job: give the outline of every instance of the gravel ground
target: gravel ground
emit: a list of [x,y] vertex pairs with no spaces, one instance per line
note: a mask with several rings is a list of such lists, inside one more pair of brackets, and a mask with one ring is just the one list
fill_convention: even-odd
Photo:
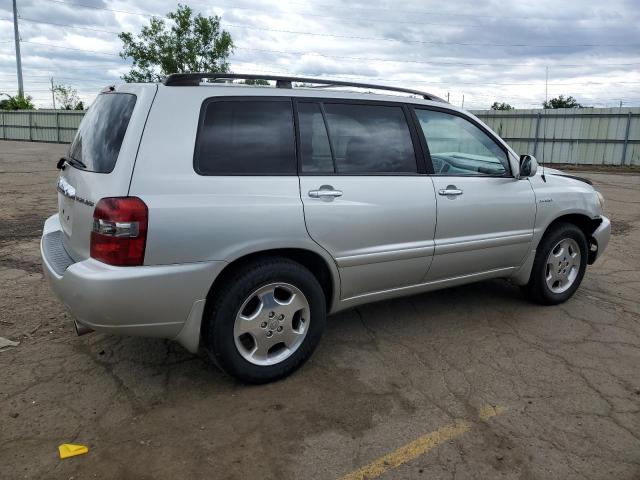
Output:
[[[53,295],[41,273],[39,239],[44,218],[55,212],[55,162],[65,149],[60,145],[0,141],[0,335],[21,343],[0,351],[0,478],[269,479],[302,478],[337,479],[356,471],[352,477],[455,479],[485,478],[594,479],[640,479],[640,175],[583,172],[605,196],[614,234],[606,255],[590,268],[576,296],[561,306],[541,307],[526,302],[517,288],[503,281],[493,281],[364,306],[332,316],[321,345],[309,363],[287,380],[260,387],[244,386],[223,375],[207,362],[169,341],[101,335],[74,336],[69,315]],[[87,455],[64,460],[57,458],[57,445],[69,442],[85,444],[91,449]],[[394,451],[365,474],[357,470]],[[489,404],[495,407],[493,418],[483,414]]]

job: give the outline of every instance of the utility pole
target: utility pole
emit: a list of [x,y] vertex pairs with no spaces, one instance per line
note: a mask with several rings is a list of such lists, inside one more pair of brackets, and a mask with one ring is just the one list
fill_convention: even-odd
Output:
[[447,103],[449,103],[450,96],[450,92],[447,92]]
[[463,93],[462,98],[462,103],[461,108],[464,108],[464,101],[465,97]]
[[54,82],[53,77],[50,77],[51,83],[51,89],[52,99],[53,109],[55,110],[56,108],[55,101]]
[[546,74],[545,75],[545,105],[547,104],[548,100],[548,67],[549,66],[545,67]]
[[18,90],[19,96],[23,97],[24,93],[22,73],[21,59],[20,48],[20,41],[18,25],[18,16],[17,9],[16,0],[13,0],[13,9],[14,31],[15,42],[16,60],[17,67],[18,85]]

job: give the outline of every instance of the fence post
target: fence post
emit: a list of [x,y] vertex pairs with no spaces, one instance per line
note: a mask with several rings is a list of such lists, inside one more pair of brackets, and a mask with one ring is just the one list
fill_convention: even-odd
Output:
[[626,155],[629,137],[630,129],[630,125],[632,116],[632,112],[630,110],[628,113],[626,127],[625,136],[621,161],[621,166],[625,166]]
[[55,113],[56,123],[56,133],[57,143],[60,143],[60,133],[59,116],[59,112],[57,112]]
[[32,130],[32,112],[30,111],[28,112],[29,128],[29,140],[32,141],[33,141]]
[[541,113],[539,112],[538,111],[537,115],[534,144],[533,155],[537,156],[538,136],[541,117]]
[[2,117],[2,138],[5,139],[6,139],[6,135],[5,118],[5,114],[4,112],[0,112],[0,114]]

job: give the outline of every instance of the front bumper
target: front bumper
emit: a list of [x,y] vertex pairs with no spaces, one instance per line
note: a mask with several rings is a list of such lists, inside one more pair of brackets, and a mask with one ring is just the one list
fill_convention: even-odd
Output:
[[94,330],[118,334],[168,338],[175,338],[180,334],[192,311],[199,313],[214,279],[224,266],[225,262],[202,262],[186,264],[132,267],[117,267],[108,265],[91,258],[75,263],[64,250],[58,215],[54,215],[45,222],[41,246],[44,271],[55,293],[79,322]]
[[602,221],[598,227],[591,236],[590,243],[593,244],[594,242],[597,247],[595,251],[592,250],[589,255],[589,264],[593,264],[602,254],[606,248],[609,242],[611,234],[611,225],[610,221],[607,217],[601,216]]

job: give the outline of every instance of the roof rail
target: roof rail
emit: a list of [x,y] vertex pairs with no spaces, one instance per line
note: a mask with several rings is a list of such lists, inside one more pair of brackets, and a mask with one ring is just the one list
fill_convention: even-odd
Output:
[[446,103],[445,100],[432,94],[416,90],[390,86],[334,80],[319,78],[296,77],[273,75],[249,74],[219,73],[174,73],[165,78],[163,82],[165,86],[198,86],[204,79],[248,79],[257,80],[259,79],[276,81],[276,88],[293,88],[293,82],[311,83],[329,86],[347,86],[359,88],[365,88],[406,93],[417,95],[427,100],[432,100]]

